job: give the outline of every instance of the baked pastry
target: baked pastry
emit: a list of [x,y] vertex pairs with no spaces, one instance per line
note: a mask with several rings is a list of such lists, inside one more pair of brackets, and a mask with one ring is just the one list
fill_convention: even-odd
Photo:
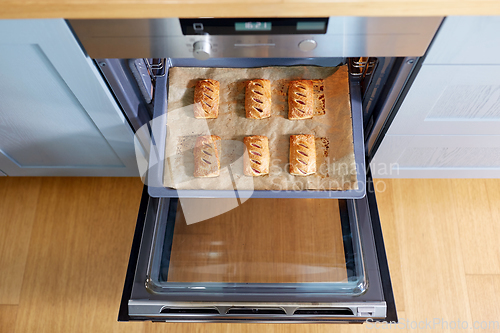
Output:
[[270,117],[271,113],[271,85],[269,80],[263,79],[255,79],[247,82],[246,86],[245,99],[245,103],[246,117],[253,119],[262,119]]
[[314,105],[313,94],[313,84],[311,80],[298,80],[296,81],[291,81],[289,85],[288,94],[288,103],[289,109],[288,114],[288,118],[293,120],[313,118]]
[[295,175],[299,175],[303,176],[313,174],[316,172],[316,156],[315,139],[314,135],[290,135],[290,154],[289,161],[290,165],[289,170],[290,174]]
[[220,85],[218,81],[210,79],[205,79],[197,82],[195,89],[194,96],[194,114],[195,118],[218,118],[219,98],[219,89]]
[[249,136],[244,138],[244,142],[246,150],[244,156],[244,174],[248,176],[260,176],[269,174],[269,167],[270,159],[268,139],[266,136]]
[[205,136],[199,136],[196,141],[194,149],[194,177],[215,177],[219,176],[220,168],[220,152],[219,148],[221,137],[214,135],[209,135]]

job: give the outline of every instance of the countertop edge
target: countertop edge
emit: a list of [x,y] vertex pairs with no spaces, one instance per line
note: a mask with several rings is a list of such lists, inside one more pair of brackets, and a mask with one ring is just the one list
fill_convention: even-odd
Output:
[[209,17],[307,17],[344,16],[400,16],[404,17],[415,16],[485,15],[500,15],[500,2],[488,0],[475,1],[471,0],[459,1],[442,0],[432,1],[378,1],[374,2],[362,1],[354,2],[350,1],[326,2],[317,1],[305,2],[294,2],[290,1],[258,3],[258,6],[233,2],[211,2],[171,3],[161,3],[149,1],[141,2],[133,2],[122,3],[116,2],[87,3],[49,2],[26,3],[9,1],[0,3],[0,19],[57,18],[77,19],[116,18]]

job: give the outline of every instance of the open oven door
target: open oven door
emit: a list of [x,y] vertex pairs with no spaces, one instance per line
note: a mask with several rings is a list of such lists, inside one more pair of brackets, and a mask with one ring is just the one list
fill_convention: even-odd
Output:
[[[370,320],[398,321],[371,175],[368,175],[366,198],[353,200],[317,199],[251,199],[243,205],[209,220],[189,225],[181,207],[189,206],[174,198],[152,198],[144,190],[118,320],[187,321],[221,321],[226,322],[245,321],[276,322],[363,322]],[[258,207],[271,218],[262,220],[262,215],[254,214],[250,219],[245,217]],[[221,199],[193,199],[208,201]],[[304,219],[304,211],[310,219]]]

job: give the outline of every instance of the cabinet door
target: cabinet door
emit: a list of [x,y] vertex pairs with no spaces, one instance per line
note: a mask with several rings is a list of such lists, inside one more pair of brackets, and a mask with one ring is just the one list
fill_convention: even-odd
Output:
[[419,72],[388,131],[389,135],[500,135],[500,65],[423,65]]
[[65,21],[61,19],[49,20],[0,20],[0,31],[7,32],[0,35],[0,131],[0,169],[10,176],[138,176],[133,143],[133,132],[127,122],[93,62],[83,51]]
[[500,62],[497,55],[500,50],[500,17],[447,17],[431,46],[422,67],[418,73],[371,163],[374,177],[385,178],[487,178],[500,177],[500,105]]

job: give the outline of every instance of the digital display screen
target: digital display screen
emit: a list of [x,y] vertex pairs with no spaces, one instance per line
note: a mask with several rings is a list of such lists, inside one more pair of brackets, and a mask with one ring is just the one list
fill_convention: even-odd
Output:
[[271,35],[306,35],[315,34],[313,35],[325,34],[328,26],[329,18],[263,18],[247,17],[245,18],[191,18],[179,19],[183,34],[187,36],[193,36],[210,35],[214,36],[221,35],[260,35],[264,36]]
[[235,30],[238,31],[271,31],[272,23],[270,22],[235,22]]
[[320,31],[325,30],[326,24],[326,22],[322,21],[304,21],[300,22],[297,22],[297,23],[296,27],[297,31],[305,31],[303,30],[314,31],[318,30]]

